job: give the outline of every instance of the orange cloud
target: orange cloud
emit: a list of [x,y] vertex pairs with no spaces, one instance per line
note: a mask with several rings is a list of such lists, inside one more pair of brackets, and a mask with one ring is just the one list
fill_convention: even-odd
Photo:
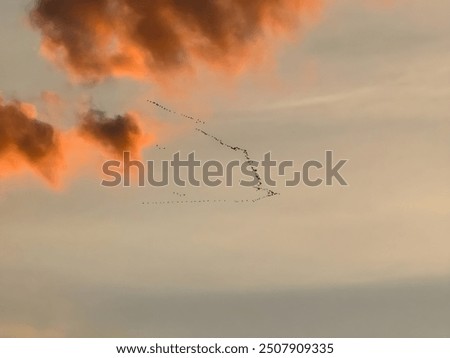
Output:
[[5,104],[0,97],[0,171],[2,175],[9,175],[16,172],[30,169],[41,176],[53,187],[59,187],[62,175],[74,168],[69,168],[69,163],[78,167],[81,163],[70,163],[65,161],[66,156],[73,157],[73,153],[81,153],[81,160],[87,161],[92,155],[92,151],[86,151],[86,142],[94,144],[94,148],[98,148],[106,156],[111,155],[120,159],[124,151],[129,151],[134,156],[139,156],[144,147],[151,143],[153,135],[144,129],[144,120],[136,113],[130,112],[123,115],[108,117],[102,112],[97,110],[91,110],[79,116],[79,120],[74,130],[66,132],[61,132],[51,125],[36,119],[37,114],[33,105],[15,100]]
[[278,34],[296,29],[303,14],[318,10],[321,6],[322,0],[185,0],[156,0],[146,1],[124,0],[38,0],[30,15],[31,23],[42,33],[42,50],[45,55],[66,69],[73,78],[83,81],[94,82],[110,76],[129,76],[137,78],[151,77],[155,78],[174,70],[193,70],[198,60],[216,68],[235,71],[242,69],[250,59],[259,56],[258,50],[260,42],[268,38],[272,33]]
[[103,111],[91,110],[82,116],[78,129],[80,136],[93,143],[104,150],[108,153],[122,159],[123,152],[128,151],[135,156],[139,154],[144,146],[149,144],[150,136],[144,133],[142,127],[142,122],[140,118],[137,114],[129,113],[112,117],[107,117]]
[[31,104],[23,103],[16,101],[4,104],[0,97],[0,166],[3,173],[21,169],[27,167],[32,169],[41,175],[48,181],[54,185],[57,181],[57,177],[58,169],[63,165],[61,147],[61,135],[49,124],[40,121],[34,118],[36,112],[34,108]]

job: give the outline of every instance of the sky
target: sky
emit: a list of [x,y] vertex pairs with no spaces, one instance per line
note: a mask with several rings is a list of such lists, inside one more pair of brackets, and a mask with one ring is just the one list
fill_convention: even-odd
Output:
[[[394,0],[290,1],[227,2],[228,6],[199,7],[197,1],[184,2],[155,1],[152,8],[136,8],[132,1],[56,1],[4,0],[0,5],[0,153],[0,337],[299,337],[448,337],[450,333],[450,231],[449,104],[450,48],[449,1]],[[166,160],[172,153],[196,151],[202,159],[235,160],[237,155],[196,132],[194,123],[153,106],[148,99],[205,121],[205,130],[246,149],[259,161],[268,150],[278,160],[324,160],[325,150],[332,150],[336,158],[349,160],[342,172],[350,186],[275,188],[281,195],[252,203],[152,205],[153,201],[177,201],[176,190],[190,200],[210,198],[254,198],[259,193],[243,188],[106,188],[101,186],[101,164],[128,149],[144,159]],[[17,140],[25,133],[28,146]]]

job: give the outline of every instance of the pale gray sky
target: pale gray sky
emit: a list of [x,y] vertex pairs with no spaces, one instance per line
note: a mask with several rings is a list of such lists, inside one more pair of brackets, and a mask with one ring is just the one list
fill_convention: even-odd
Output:
[[[269,150],[278,159],[292,159],[299,163],[309,159],[323,159],[325,149],[332,149],[337,157],[350,159],[344,171],[350,187],[277,188],[283,195],[254,205],[170,206],[166,207],[142,206],[142,201],[165,200],[174,189],[104,189],[95,173],[99,158],[92,158],[94,167],[85,168],[58,193],[31,175],[2,179],[0,187],[0,336],[338,336],[392,337],[450,335],[450,201],[449,82],[450,72],[449,23],[450,3],[443,0],[396,2],[390,7],[381,7],[362,0],[329,1],[319,21],[302,32],[299,41],[284,43],[278,52],[274,72],[251,71],[233,83],[213,82],[206,73],[183,96],[169,96],[151,84],[112,79],[93,88],[70,84],[64,73],[38,55],[39,36],[24,22],[30,2],[7,0],[0,3],[0,91],[4,97],[36,102],[43,90],[58,92],[74,109],[82,98],[90,97],[95,105],[113,114],[133,107],[172,127],[179,128],[177,120],[149,106],[144,99],[152,98],[208,120],[207,130],[248,149],[258,159]],[[176,135],[162,136],[167,153],[147,148],[143,158],[160,158],[179,149],[186,153],[195,148],[205,160],[234,156],[183,125]],[[185,189],[189,199],[209,195],[207,190]],[[59,124],[69,129],[74,119],[68,109]],[[218,188],[213,195],[232,197],[240,192]]]

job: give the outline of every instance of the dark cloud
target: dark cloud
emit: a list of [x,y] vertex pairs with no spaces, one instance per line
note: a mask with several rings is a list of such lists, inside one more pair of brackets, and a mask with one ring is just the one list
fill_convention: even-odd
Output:
[[8,103],[2,103],[0,100],[0,160],[3,171],[27,166],[37,171],[49,181],[55,182],[58,170],[62,163],[60,140],[60,134],[49,124],[45,123],[33,118],[29,110],[30,106],[26,104],[16,101]]
[[260,41],[265,39],[269,33],[295,30],[302,14],[320,8],[321,0],[210,0],[157,0],[147,1],[125,0],[37,0],[30,16],[31,22],[42,33],[42,47],[45,54],[64,67],[75,77],[88,81],[95,81],[107,76],[128,75],[139,77],[158,74],[163,71],[193,67],[197,59],[215,67],[219,66],[229,69],[239,69],[254,55]]
[[110,153],[122,158],[123,151],[129,151],[132,153],[138,154],[145,143],[145,135],[141,128],[139,116],[130,114],[120,115],[113,117],[107,117],[105,113],[97,110],[91,110],[81,117],[78,129],[80,135],[84,138],[92,142],[101,147]]
[[62,175],[68,169],[64,158],[71,153],[83,153],[84,161],[87,157],[87,146],[82,143],[87,141],[94,144],[106,154],[121,158],[124,151],[128,151],[138,157],[142,149],[153,138],[151,134],[143,130],[143,121],[137,113],[130,113],[109,117],[103,112],[96,110],[91,110],[79,116],[79,120],[74,131],[62,132],[56,129],[50,124],[41,121],[36,118],[34,106],[20,101],[12,101],[4,104],[0,97],[0,173],[5,176],[22,169],[31,169],[41,175],[53,186],[58,186]]

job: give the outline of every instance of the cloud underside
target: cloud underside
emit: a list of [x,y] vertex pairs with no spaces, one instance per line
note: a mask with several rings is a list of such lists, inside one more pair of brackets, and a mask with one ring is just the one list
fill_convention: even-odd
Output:
[[[297,28],[302,14],[317,10],[320,6],[321,0],[237,0],[219,1],[187,0],[181,1],[169,0],[136,1],[132,0],[38,0],[30,16],[31,22],[42,34],[42,50],[47,56],[65,68],[73,77],[85,81],[97,81],[109,76],[123,76],[142,77],[150,75],[156,77],[163,72],[195,68],[197,60],[212,67],[233,71],[241,71],[249,60],[260,55],[261,44],[269,35],[286,33]],[[267,46],[262,46],[267,51]]]

